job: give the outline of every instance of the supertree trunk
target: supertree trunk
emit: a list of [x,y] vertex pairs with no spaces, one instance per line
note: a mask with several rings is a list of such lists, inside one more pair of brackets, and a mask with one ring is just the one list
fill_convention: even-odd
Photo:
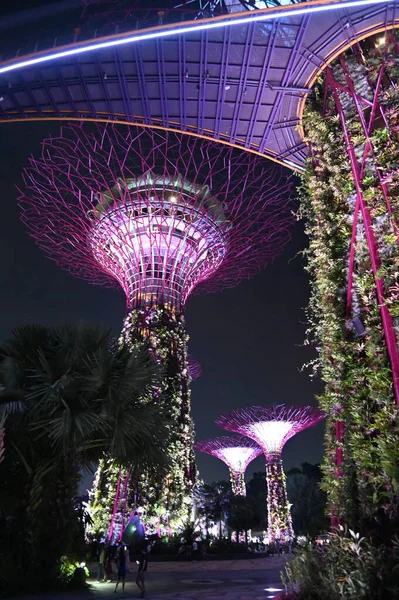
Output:
[[324,89],[316,91],[316,103],[306,109],[304,119],[305,131],[312,148],[312,160],[305,177],[302,209],[310,242],[308,266],[312,277],[312,295],[310,309],[311,329],[319,352],[318,367],[327,386],[320,405],[328,414],[323,486],[328,495],[333,526],[346,521],[351,526],[377,527],[377,516],[382,510],[388,518],[396,513],[392,465],[397,463],[398,430],[396,409],[399,396],[399,364],[397,332],[399,311],[398,276],[399,257],[398,236],[399,205],[397,200],[399,179],[397,130],[399,121],[396,85],[399,76],[396,39],[386,37],[383,46],[367,45],[340,59],[326,70]]
[[282,464],[282,460],[280,455],[266,455],[266,476],[268,496],[267,502],[268,510],[268,536],[270,542],[290,542],[293,538],[293,531],[292,522],[286,488],[286,480]]
[[148,515],[153,516],[150,510],[162,500],[165,505],[169,524],[186,517],[190,507],[193,488],[195,480],[194,431],[191,413],[190,379],[188,370],[187,347],[188,336],[185,330],[183,316],[172,309],[154,307],[150,309],[135,309],[128,313],[122,330],[121,341],[131,347],[138,343],[147,343],[156,361],[160,363],[164,369],[164,377],[160,393],[163,399],[163,408],[172,425],[171,438],[168,447],[168,457],[171,465],[170,470],[164,480],[152,481],[150,487],[146,473],[142,474],[140,480],[136,482],[140,505],[146,509]]
[[234,496],[241,496],[246,497],[246,489],[244,476],[244,472],[240,471],[235,471],[229,468],[230,474],[230,479],[232,488],[232,492]]

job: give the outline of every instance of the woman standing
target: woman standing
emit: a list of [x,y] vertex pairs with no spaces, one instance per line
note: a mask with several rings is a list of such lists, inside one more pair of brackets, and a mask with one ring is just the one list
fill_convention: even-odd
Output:
[[122,579],[122,592],[125,588],[126,568],[126,557],[125,548],[122,544],[119,549],[117,560],[117,564],[118,568],[117,574],[118,576],[114,592],[116,592],[119,584]]

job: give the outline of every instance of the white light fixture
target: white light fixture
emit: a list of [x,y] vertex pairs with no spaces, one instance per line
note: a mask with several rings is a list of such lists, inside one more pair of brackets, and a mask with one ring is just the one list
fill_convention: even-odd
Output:
[[186,25],[154,31],[149,33],[139,32],[129,36],[106,41],[93,43],[83,46],[68,49],[5,65],[0,68],[0,74],[66,57],[103,49],[125,45],[142,41],[164,38],[182,34],[222,28],[256,22],[262,22],[275,20],[283,16],[287,18],[328,11],[349,9],[355,7],[393,2],[395,0],[358,0],[352,1],[348,0],[341,2],[335,2],[331,4],[314,5],[303,9],[301,4],[296,4],[288,11],[280,8],[252,11],[247,17],[241,18],[231,16],[213,21],[209,19],[202,23],[195,21],[195,25]]

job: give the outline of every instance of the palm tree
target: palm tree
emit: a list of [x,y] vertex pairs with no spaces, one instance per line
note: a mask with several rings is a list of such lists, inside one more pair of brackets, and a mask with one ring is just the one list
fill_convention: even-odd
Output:
[[203,488],[204,502],[204,515],[207,523],[210,521],[218,524],[219,528],[219,539],[221,539],[223,535],[223,523],[225,522],[229,506],[231,494],[231,484],[227,481],[222,480],[208,484],[204,484]]
[[22,412],[24,409],[24,404],[19,393],[5,391],[4,387],[0,385],[0,465],[4,459],[5,451],[5,425],[8,415],[18,412]]
[[[72,549],[76,542],[74,524],[77,519],[74,500],[77,495],[81,469],[106,454],[112,454],[121,465],[133,461],[138,468],[147,465],[160,470],[166,468],[163,451],[168,437],[168,423],[159,405],[148,399],[154,397],[153,390],[159,388],[161,372],[143,347],[137,347],[132,353],[123,348],[116,349],[111,333],[95,326],[81,325],[74,327],[47,328],[35,326],[21,327],[14,331],[12,338],[0,347],[0,383],[5,388],[2,393],[8,422],[7,435],[10,449],[2,465],[7,470],[0,482],[0,495],[3,482],[7,482],[8,513],[5,517],[8,523],[21,519],[20,527],[25,530],[25,539],[29,541],[33,572],[54,576],[57,560]],[[13,501],[12,486],[22,486],[28,492]],[[22,402],[26,408],[23,412],[11,412],[16,406],[12,402]]]

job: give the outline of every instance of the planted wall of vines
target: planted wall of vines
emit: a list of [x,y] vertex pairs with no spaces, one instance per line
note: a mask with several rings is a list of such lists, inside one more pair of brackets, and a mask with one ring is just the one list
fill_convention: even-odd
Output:
[[[327,492],[331,511],[348,524],[368,531],[381,530],[382,523],[398,521],[399,461],[399,429],[391,372],[364,225],[360,212],[354,241],[355,250],[349,310],[347,296],[349,277],[351,239],[356,200],[356,191],[339,114],[332,93],[324,94],[325,81],[320,80],[315,90],[315,96],[306,106],[303,121],[306,139],[312,150],[300,190],[300,216],[304,219],[310,247],[306,250],[307,268],[311,278],[311,298],[308,310],[308,341],[318,348],[318,357],[311,364],[314,374],[320,375],[326,387],[319,400],[320,406],[327,414],[323,489]],[[399,320],[399,251],[397,223],[399,218],[399,92],[396,84],[399,80],[399,59],[396,55],[396,40],[392,38],[384,46],[376,48],[372,43],[363,48],[363,54],[351,52],[345,57],[346,67],[358,95],[372,100],[377,77],[383,65],[383,84],[378,98],[387,120],[377,115],[370,135],[373,151],[366,160],[361,183],[365,202],[369,210],[381,265],[378,276],[383,278],[385,302],[389,306],[398,342]],[[343,108],[346,123],[359,165],[364,153],[366,137],[352,96],[341,89],[338,95]],[[332,76],[337,83],[346,86],[347,82],[341,62],[332,65]],[[342,440],[337,441],[336,423],[343,422]],[[381,183],[388,192],[390,211],[381,192]],[[337,451],[342,453],[342,466],[336,466]],[[364,115],[367,120],[371,109],[364,107]]]

